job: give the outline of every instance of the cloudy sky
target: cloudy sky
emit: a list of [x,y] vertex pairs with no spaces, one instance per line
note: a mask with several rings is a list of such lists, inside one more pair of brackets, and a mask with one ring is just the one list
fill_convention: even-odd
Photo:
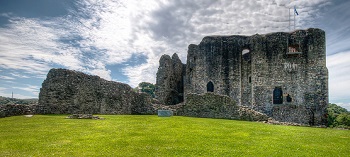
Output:
[[299,14],[296,18],[296,29],[303,29],[314,27],[320,28],[326,31],[327,45],[327,64],[329,71],[330,102],[337,103],[350,110],[350,47],[350,1],[340,0],[201,0],[81,0],[0,0],[0,95],[10,97],[13,91],[16,98],[37,98],[41,84],[50,68],[64,68],[81,71],[90,74],[97,75],[105,79],[127,83],[134,87],[139,83],[143,81],[155,83],[155,76],[158,66],[158,60],[162,54],[169,54],[178,53],[181,60],[186,63],[187,46],[192,43],[198,44],[205,35],[226,35],[230,34],[247,35],[281,31],[289,31],[288,25],[289,11],[293,14],[293,10],[288,9],[295,5]]

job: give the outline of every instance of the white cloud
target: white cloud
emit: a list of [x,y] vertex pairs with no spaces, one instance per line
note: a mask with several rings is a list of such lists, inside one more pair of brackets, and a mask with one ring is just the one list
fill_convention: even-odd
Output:
[[[11,98],[12,96],[12,92],[8,92],[4,91],[9,89],[6,88],[0,87],[0,95],[4,97],[8,97]],[[32,96],[24,95],[16,93],[13,93],[13,97],[16,98],[24,99],[31,98],[37,98],[37,96]]]
[[[112,64],[124,62],[128,60],[134,52],[132,52],[133,48],[129,43],[132,33],[132,26],[129,15],[133,11],[128,1],[109,1],[105,0],[101,1],[89,0],[91,1],[80,1],[78,4],[80,8],[78,11],[74,10],[71,10],[72,14],[79,16],[72,17],[72,20],[76,20],[79,21],[78,25],[78,29],[79,35],[84,39],[79,44],[97,48],[103,52],[98,59],[104,62],[104,64]],[[87,18],[81,18],[83,17],[89,17]]]
[[31,78],[29,76],[17,73],[18,72],[9,73],[13,76],[19,78]]
[[27,85],[23,86],[25,87],[12,87],[13,89],[17,89],[22,90],[28,92],[32,93],[29,95],[38,95],[39,94],[39,90],[40,88],[39,86]]
[[100,76],[100,77],[105,79],[111,81],[112,79],[110,75],[111,75],[111,70],[103,69],[93,69],[91,72],[91,74],[95,75]]
[[17,82],[13,81],[7,80],[3,82],[5,82],[11,84],[15,84]]
[[[40,78],[45,77],[46,73],[55,65],[62,66],[69,69],[81,71],[88,73],[97,75],[101,74],[102,78],[110,79],[110,72],[104,66],[94,67],[91,62],[86,62],[86,48],[72,45],[75,38],[81,34],[76,34],[77,30],[71,29],[76,27],[69,25],[61,25],[67,22],[67,19],[63,18],[55,18],[51,21],[47,21],[38,19],[32,19],[13,17],[11,19],[11,24],[4,28],[0,28],[0,39],[2,43],[0,46],[0,68],[9,69],[23,70],[28,73],[40,75]],[[98,57],[102,58],[105,56],[98,54],[94,54]],[[72,40],[68,42],[62,40]]]
[[158,56],[157,57],[149,58],[147,62],[147,63],[136,66],[130,66],[123,69],[123,73],[130,78],[128,84],[133,87],[137,87],[139,83],[144,82],[150,82],[154,83],[155,78],[154,74],[157,72],[158,66],[158,61],[157,62],[149,63],[156,60],[158,60]]
[[0,79],[11,80],[15,80],[15,78],[7,76],[0,76]]
[[348,41],[350,41],[350,24],[349,26],[350,21],[348,17],[350,16],[349,5],[350,7],[350,1],[346,1],[335,0],[331,7],[326,7],[327,14],[321,18],[319,23],[326,29],[327,41],[327,52],[328,54],[332,54],[344,51],[349,50],[349,46]]
[[[50,68],[50,64],[57,64],[62,65],[68,68],[81,70],[80,65],[81,64],[77,57],[79,55],[73,50],[69,48],[69,45],[59,42],[64,35],[68,32],[63,29],[57,28],[50,28],[58,25],[52,21],[41,21],[37,19],[28,19],[15,17],[11,19],[11,24],[4,28],[0,28],[0,39],[2,42],[0,46],[0,67],[7,69],[12,69],[28,71],[35,74],[45,74]],[[54,22],[60,23],[59,20]]]
[[348,92],[350,88],[350,72],[349,74],[350,68],[350,61],[349,63],[350,57],[350,51],[346,51],[346,52],[339,53],[327,56],[327,65],[329,72],[329,84],[330,102],[344,102],[345,100],[350,102],[349,92]]
[[9,12],[10,13],[0,13],[0,16],[8,18],[10,18],[13,14]]

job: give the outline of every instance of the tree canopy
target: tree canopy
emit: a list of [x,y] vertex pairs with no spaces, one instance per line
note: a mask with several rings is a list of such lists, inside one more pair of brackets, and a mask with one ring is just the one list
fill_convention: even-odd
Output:
[[346,109],[335,104],[329,104],[328,109],[327,107],[328,115],[328,126],[331,127],[335,127],[350,128],[350,112],[346,110]]
[[142,92],[144,92],[150,94],[152,97],[153,99],[155,96],[155,85],[151,83],[147,82],[141,82],[140,84],[139,82],[138,89]]

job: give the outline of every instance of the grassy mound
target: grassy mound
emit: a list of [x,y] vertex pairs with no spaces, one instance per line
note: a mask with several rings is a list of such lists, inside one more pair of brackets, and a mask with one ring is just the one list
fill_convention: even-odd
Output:
[[1,156],[346,156],[350,154],[350,149],[347,148],[350,141],[350,131],[346,130],[270,125],[261,123],[229,120],[198,118],[182,117],[160,118],[156,116],[104,115],[105,120],[65,119],[66,115],[52,115],[46,116],[36,115],[30,118],[22,116],[9,117],[0,119],[0,152]]

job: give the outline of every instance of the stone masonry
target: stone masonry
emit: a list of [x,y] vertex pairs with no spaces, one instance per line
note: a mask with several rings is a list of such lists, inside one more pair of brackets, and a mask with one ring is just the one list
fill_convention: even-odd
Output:
[[8,117],[12,116],[25,115],[31,115],[35,113],[37,106],[36,104],[32,104],[28,105],[24,104],[3,104],[5,105],[0,105],[0,118]]
[[181,61],[176,53],[171,57],[168,55],[162,55],[159,62],[160,64],[157,74],[156,85],[156,98],[162,103],[168,105],[174,105],[183,102],[184,97],[183,94],[183,88],[184,90],[183,83],[183,78],[185,74],[185,66]]
[[81,72],[74,71],[63,69],[51,69],[47,75],[47,77],[42,84],[39,95],[39,103],[36,114],[74,114],[78,113],[99,114],[155,114],[151,104],[152,98],[144,93],[137,93],[127,84],[104,80],[97,76],[88,75]]
[[[187,64],[182,64],[176,53],[171,57],[165,54],[161,57],[156,79],[156,97],[161,104],[177,106],[177,115],[220,118],[254,120],[265,119],[271,117],[280,122],[289,122],[312,125],[325,125],[327,120],[328,90],[328,71],[326,65],[325,31],[319,29],[311,28],[306,30],[298,30],[291,32],[280,32],[261,35],[243,36],[234,35],[230,36],[210,36],[203,38],[199,45],[190,44],[188,48]],[[78,113],[99,114],[155,114],[156,108],[151,97],[144,93],[137,93],[127,84],[104,80],[97,76],[86,75],[80,72],[62,69],[51,69],[42,85],[39,96],[39,103],[34,112],[40,114],[74,114]]]
[[[298,30],[291,32],[278,32],[261,35],[243,36],[236,35],[226,36],[208,36],[203,38],[199,45],[190,44],[188,48],[186,71],[184,75],[184,94],[185,105],[189,94],[200,94],[211,92],[216,94],[230,96],[238,106],[245,106],[254,110],[265,114],[281,122],[292,122],[310,125],[325,125],[327,120],[328,90],[328,71],[326,65],[325,31],[315,28],[311,28],[306,30]],[[164,78],[164,75],[158,75],[164,67],[162,56],[156,80]],[[166,86],[162,86],[162,91],[173,90]]]
[[265,114],[255,111],[247,107],[242,106],[238,106],[231,98],[225,95],[219,95],[209,92],[210,93],[198,94],[188,94],[187,97],[186,103],[176,110],[177,115],[208,118],[232,119],[240,120],[255,121],[267,121],[269,117]]
[[234,35],[230,36],[211,36],[205,37],[199,45],[190,44],[188,50],[185,82],[184,80],[185,93],[202,93],[211,92],[229,96],[239,105],[246,106],[270,116],[279,121],[295,122],[313,125],[322,125],[326,123],[326,110],[328,103],[328,71],[326,67],[325,31],[318,29],[311,28],[306,30],[297,30],[293,32],[280,32],[267,34],[263,35],[243,36]]

